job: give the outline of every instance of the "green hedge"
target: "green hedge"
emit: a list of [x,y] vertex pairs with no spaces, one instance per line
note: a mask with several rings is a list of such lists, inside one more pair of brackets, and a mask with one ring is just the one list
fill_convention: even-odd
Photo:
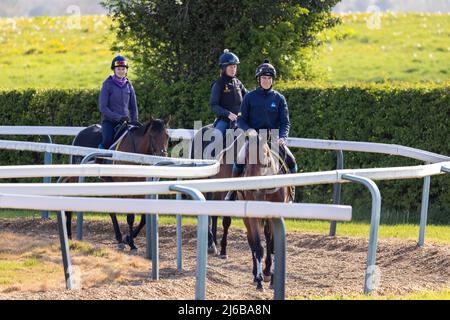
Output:
[[[300,83],[278,84],[277,89],[285,95],[290,109],[292,137],[378,142],[404,145],[450,156],[450,104],[449,85],[403,85],[329,86]],[[49,90],[43,91],[31,89],[19,91],[0,91],[0,125],[83,126],[98,122],[100,117],[97,104],[99,90]],[[185,83],[181,82],[167,86],[155,83],[151,88],[135,83],[142,122],[151,114],[158,116],[169,113],[173,116],[172,128],[193,128],[193,120],[201,120],[205,123],[211,122],[213,117],[208,105],[210,83]],[[420,213],[421,190],[423,181],[419,179],[379,182],[383,202],[382,221],[389,223],[417,223]],[[450,180],[447,174],[432,178],[430,194],[429,221],[433,223],[450,223]],[[387,155],[345,152],[345,168],[361,168],[415,165],[422,163],[411,159]],[[329,151],[299,149],[295,152],[299,167],[302,172],[334,169],[336,153]],[[354,205],[354,219],[368,221],[370,213],[370,194],[365,188],[356,184],[344,184],[342,203]],[[309,202],[331,202],[332,192],[331,185],[298,188],[298,200]],[[41,153],[0,151],[0,165],[41,163],[43,158]],[[5,138],[38,141],[39,137],[1,137]],[[70,143],[71,138],[55,137],[57,143]],[[67,162],[66,157],[54,155],[54,162]]]

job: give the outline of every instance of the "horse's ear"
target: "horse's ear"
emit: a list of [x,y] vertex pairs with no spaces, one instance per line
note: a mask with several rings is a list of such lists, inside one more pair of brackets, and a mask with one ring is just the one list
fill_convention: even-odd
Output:
[[168,126],[171,120],[171,116],[170,114],[166,114],[163,118],[164,119],[162,119],[166,126]]
[[149,119],[149,123],[151,123],[155,120],[151,114],[150,113]]

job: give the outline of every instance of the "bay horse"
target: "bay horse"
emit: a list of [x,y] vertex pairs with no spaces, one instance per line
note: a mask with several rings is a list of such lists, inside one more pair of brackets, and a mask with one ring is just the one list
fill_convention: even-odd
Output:
[[[205,154],[205,150],[208,151],[207,148],[211,143],[209,139],[204,139],[205,136],[213,135],[218,136],[219,132],[215,130],[212,123],[199,129],[195,135],[191,145],[191,150],[190,155],[191,159],[214,159],[220,162],[219,172],[215,175],[208,178],[209,179],[228,178],[232,177],[233,165],[237,157],[237,153],[240,139],[242,133],[233,125],[232,130],[228,130],[223,142],[221,151],[216,154]],[[220,253],[217,249],[217,226],[218,216],[212,216],[208,225],[208,253],[215,255],[222,259],[227,259],[227,239],[228,233],[231,223],[231,217],[226,216],[222,218],[223,235],[222,235]],[[224,200],[227,194],[227,190],[222,192],[208,192],[205,196],[206,200]]]
[[[273,288],[273,272],[271,271],[272,261],[272,255],[274,253],[273,223],[272,219],[251,218],[243,218],[247,233],[247,239],[252,253],[254,282],[258,291],[264,291],[262,282],[270,282],[270,288]],[[271,149],[266,139],[259,136],[254,140],[247,141],[240,151],[238,157],[238,161],[245,164],[241,177],[267,176],[281,174],[286,174],[288,170],[284,160],[284,156],[280,156],[277,152]],[[285,186],[272,189],[238,191],[238,200],[257,201],[286,202],[293,201],[295,189],[292,187]],[[250,144],[256,143],[257,147],[252,150],[258,150],[256,156],[256,161],[250,162]],[[263,232],[265,236],[266,250],[265,268],[262,270],[262,261],[264,253],[261,238]],[[246,158],[244,163],[242,158]]]
[[[110,150],[127,152],[167,157],[168,153],[169,136],[168,129],[171,118],[170,114],[160,119],[154,119],[151,115],[149,121],[140,126],[129,129],[129,126],[124,132],[119,141],[111,146]],[[136,229],[134,229],[135,214],[127,214],[127,221],[129,234],[124,237],[122,237],[116,214],[110,213],[117,242],[117,247],[120,251],[125,249],[125,243],[129,246],[131,251],[135,252],[137,249],[134,240],[145,225],[145,215],[141,215],[141,219]],[[79,132],[73,141],[73,145],[86,147],[97,148],[102,141],[101,126],[97,124],[88,127]],[[120,177],[104,177],[103,181],[116,182],[146,181],[144,178]],[[66,212],[68,237],[72,238],[71,226],[72,212]],[[71,163],[77,164],[81,162],[82,157],[78,156],[71,156]],[[61,182],[78,182],[78,178],[74,177],[67,177]]]

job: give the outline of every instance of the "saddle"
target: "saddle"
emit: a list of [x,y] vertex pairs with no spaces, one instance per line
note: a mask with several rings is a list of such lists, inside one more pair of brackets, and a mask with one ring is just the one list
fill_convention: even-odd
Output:
[[[127,133],[135,130],[142,126],[142,124],[138,123],[137,125],[126,123],[128,122],[122,122],[115,127],[114,132],[113,142],[109,149],[110,150],[116,150]],[[112,160],[96,158],[94,163],[103,164],[112,164]],[[132,136],[131,135],[133,143],[134,151],[136,151],[136,147],[135,142]],[[100,129],[101,131],[101,126],[99,125],[98,125]]]
[[[116,126],[114,130],[115,132],[113,139],[113,143],[109,149],[110,150],[115,150],[120,143],[121,141],[128,132],[131,132],[141,127],[143,125],[139,123],[135,124],[137,125],[124,122],[122,122]],[[136,152],[136,147],[134,139],[133,140],[134,152]]]

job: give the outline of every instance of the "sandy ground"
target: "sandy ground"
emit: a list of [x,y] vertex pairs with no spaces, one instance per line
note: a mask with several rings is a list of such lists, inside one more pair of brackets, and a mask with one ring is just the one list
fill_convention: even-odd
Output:
[[[150,280],[150,262],[144,259],[145,247],[143,234],[136,239],[140,250],[137,255],[116,251],[111,224],[106,221],[85,221],[85,244],[93,250],[73,251],[73,264],[80,270],[82,289],[71,291],[65,290],[62,264],[58,249],[59,242],[56,221],[45,221],[37,218],[0,219],[0,259],[20,259],[31,254],[53,272],[37,272],[30,278],[18,276],[18,284],[0,284],[0,299],[193,299],[195,290],[196,236],[195,226],[183,226],[183,272],[176,271],[175,226],[160,226],[160,281]],[[286,297],[290,298],[362,294],[368,241],[364,238],[350,237],[329,237],[322,235],[291,232],[287,236],[287,258]],[[375,295],[397,295],[426,290],[439,290],[450,287],[450,245],[427,244],[425,248],[418,248],[413,240],[381,239],[378,245],[377,257],[378,285]],[[273,299],[273,292],[266,282],[264,292],[256,291],[251,272],[252,264],[251,255],[246,239],[245,230],[231,229],[228,245],[228,260],[223,260],[208,255],[207,284],[207,299]],[[3,271],[0,267],[0,279]],[[122,224],[122,231],[127,229]]]

